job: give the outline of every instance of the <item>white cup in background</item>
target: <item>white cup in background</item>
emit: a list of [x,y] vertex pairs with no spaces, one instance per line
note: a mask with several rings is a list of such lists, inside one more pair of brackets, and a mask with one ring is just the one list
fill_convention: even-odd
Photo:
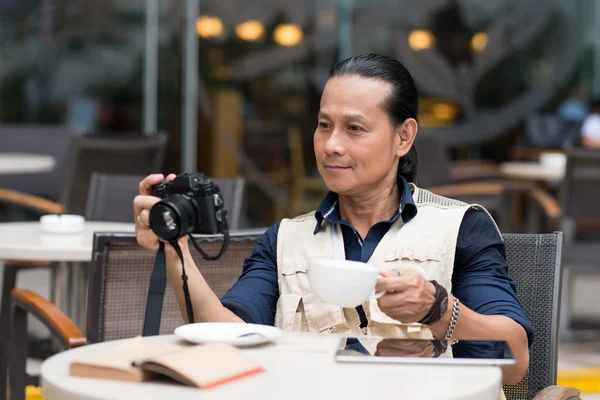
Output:
[[40,218],[41,230],[46,233],[65,234],[73,234],[83,232],[84,228],[85,220],[83,216],[70,214],[51,214],[49,215],[45,215]]
[[564,153],[547,152],[541,154],[539,158],[541,165],[550,168],[565,168],[567,159]]

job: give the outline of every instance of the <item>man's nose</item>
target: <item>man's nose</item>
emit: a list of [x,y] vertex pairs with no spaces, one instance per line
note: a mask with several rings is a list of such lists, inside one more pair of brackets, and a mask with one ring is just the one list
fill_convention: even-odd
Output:
[[342,138],[340,133],[336,128],[326,141],[325,148],[326,153],[331,154],[343,154],[344,152],[343,138]]

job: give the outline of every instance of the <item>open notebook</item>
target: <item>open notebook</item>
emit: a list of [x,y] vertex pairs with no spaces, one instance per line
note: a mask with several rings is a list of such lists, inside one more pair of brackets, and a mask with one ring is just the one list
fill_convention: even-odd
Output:
[[161,344],[140,337],[125,343],[101,354],[81,358],[73,361],[70,366],[70,375],[73,376],[137,382],[149,381],[162,376],[168,377],[185,385],[207,389],[265,371],[263,368],[240,352],[237,348],[230,345],[217,343],[206,344],[183,347],[171,344]]

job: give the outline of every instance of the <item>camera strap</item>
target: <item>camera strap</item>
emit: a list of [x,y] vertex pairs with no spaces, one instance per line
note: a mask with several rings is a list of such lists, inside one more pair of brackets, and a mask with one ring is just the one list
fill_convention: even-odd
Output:
[[159,242],[159,249],[156,255],[155,261],[151,276],[149,290],[147,298],[145,315],[142,336],[149,336],[158,335],[160,329],[161,317],[164,294],[166,286],[166,259],[163,242]]
[[[174,248],[181,262],[182,272],[182,282],[185,300],[187,316],[188,316],[188,323],[193,323],[195,322],[194,318],[193,309],[191,301],[191,297],[189,293],[188,282],[188,277],[185,272],[184,259],[183,254],[179,245],[177,241],[170,244],[174,247]],[[193,243],[194,239],[189,235]]]
[[[166,263],[165,246],[164,242],[160,242],[151,277],[146,306],[142,336],[153,336],[159,334],[160,328],[163,302],[167,279],[166,272]],[[187,314],[189,323],[195,323],[192,304],[188,286],[188,277],[185,271],[185,265],[182,251],[177,241],[169,243],[175,250],[181,262],[182,270],[182,282]],[[217,260],[222,256],[228,247],[230,237],[226,223],[223,228],[224,240],[221,249],[217,255],[211,256],[202,250],[200,246],[192,236],[188,235],[193,245],[205,260]]]

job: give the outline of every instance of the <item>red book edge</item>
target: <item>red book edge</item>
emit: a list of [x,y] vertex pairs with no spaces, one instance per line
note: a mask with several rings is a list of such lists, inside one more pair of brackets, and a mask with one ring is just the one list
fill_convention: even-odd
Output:
[[203,386],[204,389],[211,389],[221,385],[229,383],[234,381],[240,379],[254,375],[259,373],[266,372],[262,367],[258,367],[258,368],[239,374],[215,381]]

